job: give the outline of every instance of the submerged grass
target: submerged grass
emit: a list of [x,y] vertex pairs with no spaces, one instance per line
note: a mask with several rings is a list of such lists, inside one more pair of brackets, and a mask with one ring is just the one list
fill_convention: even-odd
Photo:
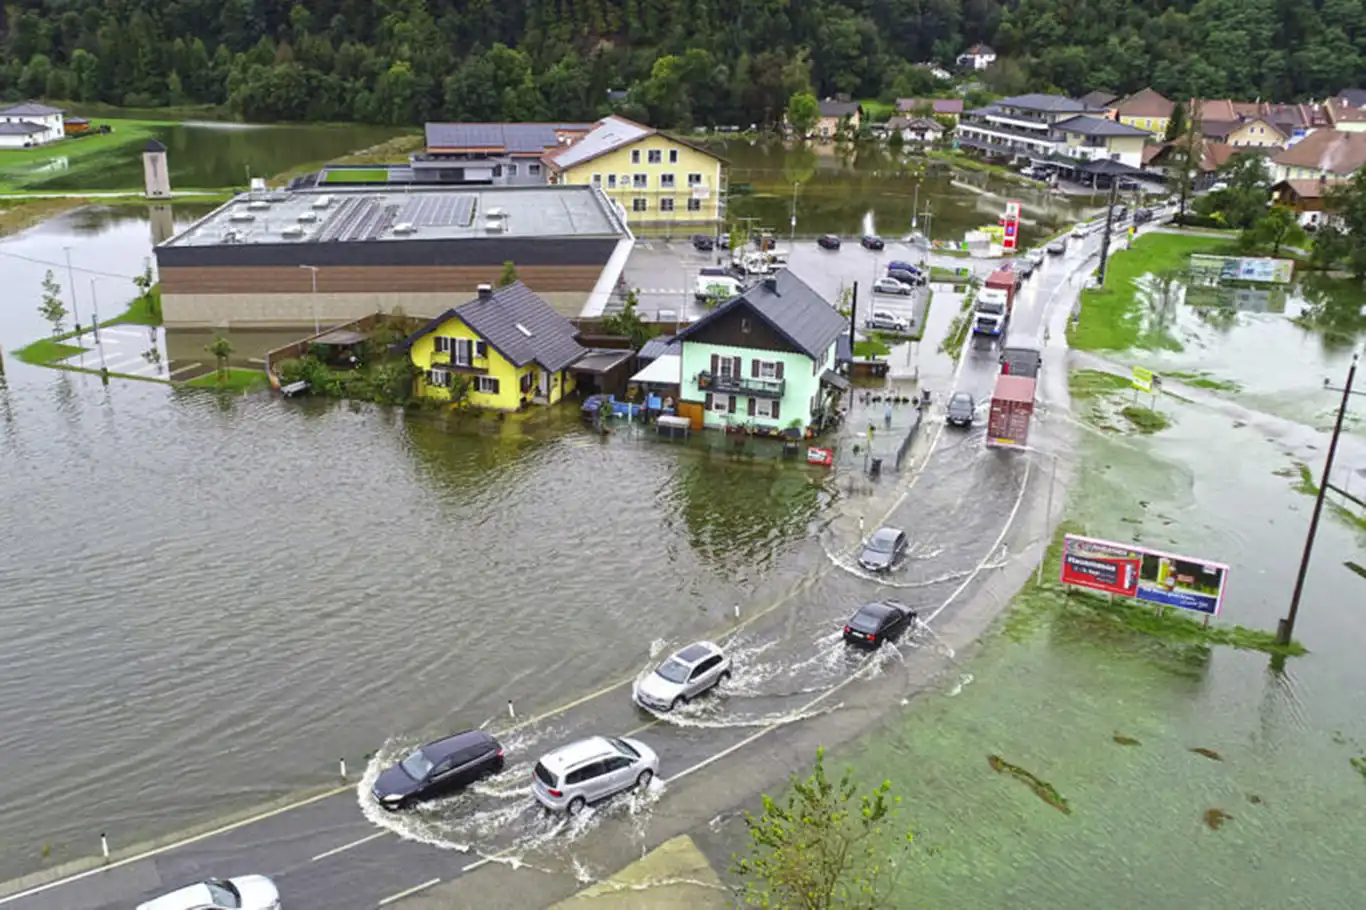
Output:
[[47,365],[73,357],[85,352],[87,348],[67,344],[60,340],[44,338],[36,341],[15,351],[15,356],[22,362],[32,365]]
[[[1359,536],[1366,536],[1366,516],[1350,506],[1336,500],[1330,496],[1325,496],[1325,504],[1336,519],[1348,527],[1358,532]],[[1319,492],[1319,485],[1310,467],[1302,462],[1296,462],[1293,471],[1276,472],[1283,475],[1297,477],[1296,483],[1291,488],[1296,492],[1316,498]]]
[[264,371],[235,368],[230,368],[225,375],[221,376],[215,371],[191,379],[181,384],[190,387],[222,391],[245,392],[267,387],[269,381]]
[[1168,428],[1171,424],[1170,419],[1158,411],[1144,407],[1131,405],[1123,408],[1120,413],[1140,432],[1146,434],[1152,434]]
[[1026,785],[1042,800],[1065,814],[1070,815],[1072,811],[1066,799],[1049,783],[1041,780],[1034,774],[1016,765],[1009,763],[996,754],[988,755],[988,763],[993,771],[1013,777]]
[[1068,378],[1070,396],[1075,400],[1093,398],[1103,395],[1131,390],[1132,383],[1129,377],[1096,370],[1083,369],[1070,372]]
[[944,339],[940,344],[938,349],[939,353],[947,353],[955,362],[959,359],[971,327],[971,315],[974,295],[970,293],[965,295],[959,313],[952,321]]
[[1163,375],[1176,379],[1189,386],[1218,391],[1235,393],[1241,391],[1242,387],[1240,383],[1230,380],[1222,380],[1211,377],[1207,372],[1170,372]]

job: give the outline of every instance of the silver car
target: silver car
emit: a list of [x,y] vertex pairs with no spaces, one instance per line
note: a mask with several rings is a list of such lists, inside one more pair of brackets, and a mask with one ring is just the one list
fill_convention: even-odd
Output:
[[271,879],[260,875],[247,875],[228,879],[210,879],[178,890],[138,905],[137,910],[280,910],[279,892]]
[[635,701],[645,708],[658,711],[669,711],[729,679],[731,672],[731,662],[718,645],[704,641],[689,645],[670,656],[648,676],[636,684],[633,693]]
[[576,815],[587,805],[632,788],[646,789],[658,770],[658,757],[651,749],[635,739],[595,736],[558,749],[544,756],[533,769],[532,791],[536,799],[547,809]]

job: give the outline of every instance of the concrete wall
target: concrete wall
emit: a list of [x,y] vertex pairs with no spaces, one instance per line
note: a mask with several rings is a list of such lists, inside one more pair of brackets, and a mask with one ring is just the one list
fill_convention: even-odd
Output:
[[[392,292],[326,293],[321,291],[315,295],[309,292],[224,294],[162,293],[163,323],[167,328],[229,328],[260,329],[313,327],[315,320],[323,326],[334,325],[378,312],[389,312],[398,307],[409,315],[433,317],[473,298],[475,292]],[[536,293],[562,314],[572,318],[578,316],[589,296],[589,291],[541,291]]]

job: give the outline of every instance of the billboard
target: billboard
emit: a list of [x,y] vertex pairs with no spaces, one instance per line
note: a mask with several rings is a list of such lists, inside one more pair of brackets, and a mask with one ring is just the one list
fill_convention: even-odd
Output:
[[1132,545],[1071,535],[1065,535],[1060,579],[1063,584],[1126,597],[1154,605],[1190,610],[1209,616],[1217,616],[1221,609],[1228,573],[1228,566]]
[[1191,254],[1189,262],[1190,267],[1193,271],[1215,275],[1221,279],[1229,279],[1268,283],[1290,283],[1293,278],[1294,261],[1285,259],[1224,257],[1201,254]]
[[1134,388],[1143,392],[1151,393],[1154,374],[1149,370],[1135,365],[1132,369],[1132,378],[1131,383]]

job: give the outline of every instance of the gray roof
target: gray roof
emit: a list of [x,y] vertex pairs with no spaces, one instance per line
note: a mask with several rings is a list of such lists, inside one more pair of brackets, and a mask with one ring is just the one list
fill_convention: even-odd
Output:
[[1056,113],[1089,113],[1099,110],[1083,102],[1062,96],[1034,93],[1004,98],[994,103],[993,107],[1009,107],[1041,112]]
[[819,112],[822,117],[839,117],[852,116],[861,109],[860,103],[852,101],[839,101],[831,99],[824,99],[819,102]]
[[598,122],[583,138],[549,158],[554,167],[563,169],[588,161],[630,144],[655,133],[653,129],[618,116],[612,115]]
[[1103,90],[1094,90],[1083,95],[1077,100],[1083,104],[1092,107],[1099,108],[1103,108],[1107,107],[1117,100],[1119,96]]
[[516,366],[521,367],[534,361],[548,371],[557,371],[572,364],[587,352],[576,340],[578,331],[571,322],[519,281],[505,287],[494,289],[488,299],[477,298],[445,312],[404,342],[407,347],[418,338],[432,331],[452,316],[457,317]]
[[1099,117],[1080,115],[1055,123],[1054,128],[1062,132],[1091,136],[1114,137],[1149,137],[1149,132],[1115,120]]
[[559,145],[557,131],[585,132],[593,125],[586,123],[450,123],[430,122],[425,125],[426,143],[427,148],[456,148],[515,154],[540,154]]
[[45,132],[47,128],[40,125],[25,121],[0,123],[0,135],[31,135],[37,133]]
[[738,307],[746,305],[798,351],[814,359],[823,357],[831,345],[847,326],[845,318],[819,294],[788,270],[783,269],[718,307],[680,332],[677,337],[679,341],[684,341],[701,327]]
[[944,127],[932,118],[918,117],[895,116],[888,119],[886,124],[889,129],[898,130],[908,129],[916,131],[930,131],[943,132]]
[[1142,169],[1133,167],[1122,162],[1106,158],[1104,159],[1096,159],[1079,166],[1078,170],[1092,175],[1109,176],[1115,177],[1143,175]]
[[0,116],[50,116],[65,113],[63,109],[55,108],[35,102],[26,102],[0,111]]
[[648,340],[636,355],[643,360],[654,360],[667,354],[679,354],[681,349],[679,344],[670,336],[664,335]]

